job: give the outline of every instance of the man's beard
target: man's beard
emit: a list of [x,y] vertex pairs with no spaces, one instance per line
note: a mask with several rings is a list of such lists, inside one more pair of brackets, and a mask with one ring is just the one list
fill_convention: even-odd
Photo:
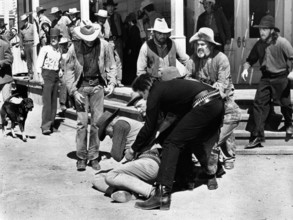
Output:
[[204,58],[205,56],[204,50],[200,49],[198,49],[197,52],[197,56],[200,58]]

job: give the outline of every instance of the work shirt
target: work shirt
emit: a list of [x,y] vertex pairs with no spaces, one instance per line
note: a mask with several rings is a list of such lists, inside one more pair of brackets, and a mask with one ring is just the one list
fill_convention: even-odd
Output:
[[48,46],[43,46],[40,50],[37,61],[37,72],[40,73],[41,73],[42,69],[44,69],[58,71],[60,67],[61,53],[59,49],[60,48],[56,49],[50,45],[46,45]]
[[260,39],[254,46],[251,51],[246,61],[252,66],[254,64],[258,61],[259,61],[261,68],[261,70],[265,70],[270,72],[273,73],[279,73],[288,70],[288,65],[287,63],[288,59],[293,59],[293,49],[289,41],[284,38],[280,36],[279,36],[276,41],[277,42],[268,44],[264,42]]
[[21,28],[20,37],[20,41],[21,39],[20,43],[21,47],[27,43],[33,43],[34,39],[34,28],[32,24],[30,23],[28,23],[28,25],[22,29]]
[[230,64],[227,56],[223,53],[219,51],[215,50],[209,57],[205,58],[199,58],[196,53],[192,55],[190,60],[187,63],[186,67],[188,71],[187,78],[190,77],[199,80],[212,86],[220,91],[222,97],[224,98],[228,96],[231,97],[234,93],[234,88],[230,71]]
[[166,81],[158,81],[154,82],[151,88],[147,99],[146,118],[144,126],[141,129],[132,147],[135,152],[138,152],[145,147],[152,136],[157,129],[157,126],[160,115],[161,112],[165,113],[169,112],[179,116],[180,117],[186,114],[193,108],[192,105],[197,94],[204,90],[214,90],[211,86],[195,81],[191,80],[177,79]]

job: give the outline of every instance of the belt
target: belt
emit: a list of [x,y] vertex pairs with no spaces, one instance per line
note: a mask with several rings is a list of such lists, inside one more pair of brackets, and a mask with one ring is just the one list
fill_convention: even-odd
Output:
[[221,96],[219,90],[207,91],[209,90],[205,90],[201,92],[195,96],[193,104],[193,108],[198,107],[196,106],[201,106],[208,103],[213,100],[220,98],[221,98]]
[[34,40],[26,40],[28,41],[24,41],[23,44],[25,45],[26,44],[30,44],[34,42]]
[[83,78],[82,80],[82,84],[80,85],[85,86],[95,86],[99,85],[99,78]]
[[109,41],[112,40],[114,41],[118,39],[119,38],[121,38],[121,36],[117,36],[119,35],[115,36],[111,36],[109,37]]

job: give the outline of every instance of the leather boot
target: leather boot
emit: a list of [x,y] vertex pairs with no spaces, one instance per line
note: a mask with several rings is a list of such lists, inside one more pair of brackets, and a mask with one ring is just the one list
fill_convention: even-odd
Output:
[[160,210],[168,210],[170,209],[171,199],[171,190],[170,188],[163,185],[156,185],[155,193],[147,200],[143,202],[136,202],[135,204],[135,208],[137,208],[145,210],[149,210],[153,209],[160,208]]
[[218,184],[216,178],[216,176],[214,175],[212,175],[208,177],[207,182],[207,188],[210,190],[214,190],[218,188]]

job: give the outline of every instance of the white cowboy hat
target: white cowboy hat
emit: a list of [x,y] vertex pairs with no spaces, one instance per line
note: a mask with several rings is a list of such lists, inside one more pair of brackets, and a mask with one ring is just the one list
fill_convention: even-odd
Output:
[[107,18],[108,14],[107,10],[100,9],[100,11],[99,9],[97,13],[95,13],[95,17],[96,16]]
[[74,31],[77,36],[83,40],[88,41],[93,41],[99,36],[101,29],[101,27],[99,26],[94,27],[91,21],[87,20],[82,20],[80,26],[74,28]]
[[51,10],[50,14],[54,14],[60,11],[61,13],[61,10],[57,7],[52,7]]
[[155,4],[150,0],[145,0],[141,2],[140,10],[142,11],[143,9],[144,8],[149,5],[151,4]]
[[192,36],[189,41],[191,43],[195,41],[201,40],[203,41],[207,41],[216,45],[221,45],[221,44],[215,41],[214,38],[214,33],[212,29],[205,27],[201,28],[200,27],[199,31]]
[[163,33],[169,33],[174,29],[169,28],[167,24],[167,23],[164,18],[156,18],[154,25],[154,27],[152,28],[147,29],[150,31],[157,31]]
[[154,31],[156,31],[162,33],[170,33],[173,29],[168,28],[168,26],[164,18],[157,18],[154,23],[154,27],[147,30]]
[[28,15],[27,14],[23,14],[22,16],[21,14],[20,20],[23,21],[27,19],[28,17]]
[[77,8],[69,8],[68,13],[69,14],[76,14],[80,12],[80,11],[77,10]]
[[61,37],[60,42],[59,40],[59,45],[62,44],[68,43],[71,42],[70,39],[69,39],[65,37]]

